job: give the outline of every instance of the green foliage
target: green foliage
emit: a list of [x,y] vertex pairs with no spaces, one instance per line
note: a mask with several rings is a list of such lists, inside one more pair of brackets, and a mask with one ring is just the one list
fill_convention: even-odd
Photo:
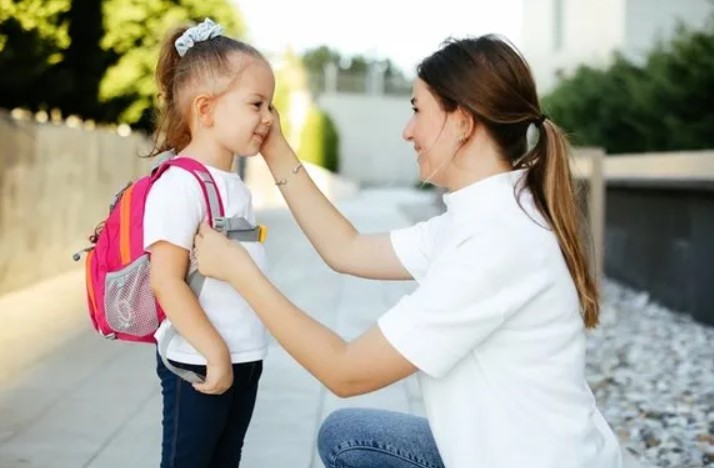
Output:
[[[363,74],[367,72],[368,67],[374,60],[361,55],[357,55],[350,57],[343,57],[339,52],[324,45],[308,50],[302,56],[302,60],[308,73],[313,74],[322,74],[326,64],[331,62],[339,66],[346,72],[358,74]],[[402,73],[394,63],[388,59],[382,61],[385,67],[385,77],[403,77]]]
[[691,31],[681,28],[675,38],[668,44],[661,44],[649,54],[644,65],[639,66],[618,55],[608,69],[600,70],[589,67],[579,67],[571,78],[566,79],[549,95],[544,98],[543,103],[547,113],[571,134],[575,144],[604,147],[608,153],[617,153],[714,148],[714,49],[714,20],[703,31]]
[[326,113],[313,105],[309,110],[301,135],[299,153],[302,160],[318,165],[333,172],[339,172],[339,137],[335,126],[332,120]]
[[63,60],[65,51],[70,44],[69,29],[65,16],[70,9],[70,0],[26,0],[20,1],[0,0],[0,71],[0,106],[12,108],[32,101],[37,96],[44,97],[51,91],[54,84],[50,78],[50,70]]
[[300,122],[293,122],[290,118],[292,114],[291,104],[293,96],[297,93],[306,89],[306,83],[305,70],[300,58],[288,50],[281,58],[281,66],[275,70],[276,78],[276,87],[273,100],[273,104],[281,115],[281,124],[284,135],[293,146],[297,145],[299,137]]
[[153,110],[156,91],[154,72],[160,46],[167,32],[173,27],[210,17],[224,26],[227,34],[240,38],[246,29],[232,0],[0,0],[0,69],[12,71],[0,74],[0,107],[59,108],[65,114],[74,113],[103,122],[123,122],[148,130],[153,126]]
[[309,50],[304,53],[302,57],[302,61],[306,69],[311,73],[322,73],[325,66],[329,63],[339,64],[340,60],[340,54],[326,46],[325,45]]
[[245,28],[233,4],[228,0],[104,0],[104,13],[106,33],[101,43],[103,49],[111,52],[118,58],[114,64],[108,68],[101,84],[99,98],[108,111],[107,120],[123,122],[149,129],[152,124],[156,90],[154,79],[154,72],[161,44],[168,32],[173,28],[191,21],[200,21],[206,17],[210,17],[223,26],[228,36],[239,37],[243,35]]

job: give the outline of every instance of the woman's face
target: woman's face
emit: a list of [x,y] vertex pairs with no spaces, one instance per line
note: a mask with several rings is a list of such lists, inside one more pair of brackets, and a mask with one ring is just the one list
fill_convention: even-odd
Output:
[[412,101],[413,114],[403,132],[403,138],[412,144],[417,155],[421,181],[427,181],[443,186],[444,171],[451,162],[460,145],[458,136],[454,123],[456,112],[448,113],[442,109],[438,101],[425,82],[418,78],[414,82],[411,103]]

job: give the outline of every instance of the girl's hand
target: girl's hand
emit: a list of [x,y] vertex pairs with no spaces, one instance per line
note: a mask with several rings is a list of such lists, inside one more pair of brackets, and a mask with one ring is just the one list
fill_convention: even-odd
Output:
[[270,108],[273,118],[273,120],[268,134],[262,144],[260,150],[260,154],[267,159],[272,158],[281,153],[285,148],[289,146],[284,136],[282,131],[279,112],[272,104]]
[[224,393],[231,387],[234,378],[232,365],[229,359],[222,359],[219,361],[213,361],[209,360],[206,367],[206,377],[204,382],[193,384],[194,389],[204,394],[219,395]]
[[212,229],[205,221],[201,223],[198,233],[194,239],[195,248],[194,253],[199,271],[205,276],[228,282],[237,275],[240,277],[257,268],[250,255],[238,242],[234,242],[221,233]]

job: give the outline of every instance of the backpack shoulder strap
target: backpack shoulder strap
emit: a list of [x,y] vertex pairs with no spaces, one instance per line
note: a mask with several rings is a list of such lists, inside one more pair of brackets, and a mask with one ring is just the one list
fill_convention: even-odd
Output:
[[215,218],[220,218],[224,217],[224,207],[215,181],[206,167],[199,162],[191,158],[181,157],[166,160],[153,170],[151,177],[154,183],[170,166],[179,167],[187,171],[193,175],[198,182],[206,204],[209,226],[214,227]]

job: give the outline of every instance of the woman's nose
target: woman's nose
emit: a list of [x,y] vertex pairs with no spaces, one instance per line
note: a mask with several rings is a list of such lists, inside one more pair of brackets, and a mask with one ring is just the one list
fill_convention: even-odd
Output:
[[412,121],[408,122],[404,129],[402,133],[402,138],[406,141],[408,142],[412,140],[413,136],[412,126],[411,122]]

